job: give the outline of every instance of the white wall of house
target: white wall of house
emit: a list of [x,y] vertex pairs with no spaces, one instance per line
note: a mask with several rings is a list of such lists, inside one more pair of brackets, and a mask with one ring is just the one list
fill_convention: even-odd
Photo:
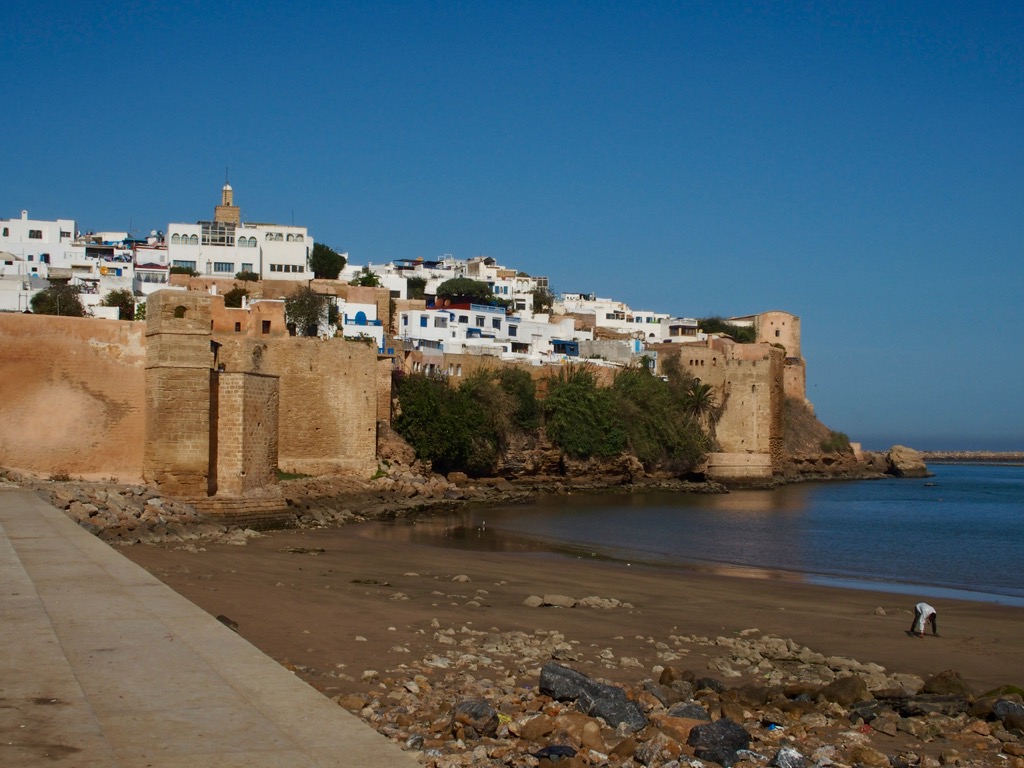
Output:
[[202,222],[197,224],[169,223],[166,237],[167,257],[170,265],[190,267],[205,276],[220,277],[232,277],[239,271],[251,271],[259,273],[264,280],[307,280],[313,277],[307,265],[308,255],[314,244],[305,227],[264,224],[219,225],[226,228],[227,233],[222,242],[203,242],[218,238],[204,237]]
[[65,251],[73,248],[74,239],[76,235],[75,222],[71,220],[60,219],[52,221],[30,219],[27,211],[22,210],[20,217],[9,219],[0,219],[0,251],[19,257],[20,261],[6,256],[0,263],[0,275],[35,275],[46,278],[48,272],[48,265],[55,258],[62,257]]

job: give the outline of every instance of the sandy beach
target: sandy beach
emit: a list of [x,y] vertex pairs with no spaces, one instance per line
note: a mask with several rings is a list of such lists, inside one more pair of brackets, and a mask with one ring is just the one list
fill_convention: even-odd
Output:
[[[330,529],[279,531],[251,538],[246,546],[203,544],[201,551],[143,544],[122,549],[123,553],[210,613],[230,618],[244,637],[330,695],[366,691],[375,685],[362,679],[366,670],[401,673],[402,665],[437,650],[436,627],[466,627],[483,631],[560,632],[578,649],[577,669],[623,683],[649,678],[660,663],[657,645],[677,636],[734,637],[748,629],[789,639],[827,656],[845,656],[925,678],[944,670],[957,670],[976,694],[1006,684],[1024,684],[1024,609],[988,603],[945,601],[938,603],[941,638],[907,636],[915,597],[810,585],[772,573],[658,569],[602,563],[540,553],[476,551],[428,546],[395,537],[385,541],[371,536],[375,522]],[[532,595],[598,596],[628,604],[613,609],[529,607],[523,601]],[[694,645],[677,664],[700,674],[715,674],[712,661],[723,652],[714,646]],[[608,659],[636,659],[637,665],[608,664]]]

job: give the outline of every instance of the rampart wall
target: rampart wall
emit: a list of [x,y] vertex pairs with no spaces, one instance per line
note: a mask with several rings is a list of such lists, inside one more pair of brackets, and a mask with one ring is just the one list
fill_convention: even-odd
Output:
[[255,338],[217,335],[213,339],[220,344],[218,359],[226,371],[248,371],[280,377],[278,444],[278,465],[284,471],[314,475],[351,472],[371,473],[376,469],[377,361],[376,349],[371,345],[339,338],[325,339],[293,337],[281,338]]
[[93,479],[114,477],[123,482],[135,482],[142,478],[142,447],[145,432],[144,405],[145,324],[137,322],[0,313],[0,465],[46,476],[61,472]]

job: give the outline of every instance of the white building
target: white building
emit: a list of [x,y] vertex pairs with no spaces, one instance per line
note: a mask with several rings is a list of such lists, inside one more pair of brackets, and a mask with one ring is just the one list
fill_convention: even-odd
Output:
[[166,239],[168,260],[171,266],[190,268],[203,276],[230,277],[241,271],[256,272],[263,279],[307,280],[313,276],[308,267],[308,260],[314,243],[306,228],[286,225],[242,222],[239,208],[233,204],[233,190],[227,183],[222,190],[222,204],[216,207],[213,221],[201,221],[194,224],[172,223],[168,225]]
[[18,219],[0,219],[0,276],[27,276],[48,277],[48,265],[56,258],[59,262],[64,260],[65,252],[74,249],[75,221],[59,219],[54,221],[33,220],[28,218],[28,212],[23,210]]
[[545,317],[528,318],[523,316],[509,315],[500,307],[473,304],[466,306],[404,311],[400,313],[398,335],[407,349],[431,349],[454,354],[490,354],[505,360],[519,360],[540,364],[578,356],[580,338],[591,339],[591,334],[574,331],[574,324],[571,317],[552,323]]
[[567,314],[590,315],[594,317],[594,327],[612,330],[638,339],[653,340],[660,340],[661,332],[660,325],[662,321],[670,318],[670,314],[639,310],[633,310],[625,303],[606,298],[599,298],[592,294],[563,293],[552,309],[555,314]]
[[97,307],[108,292],[116,290],[133,290],[134,264],[132,246],[124,232],[93,233],[77,235],[74,220],[45,221],[29,219],[27,211],[22,211],[20,219],[0,220],[0,278],[15,280],[4,285],[4,299],[0,304],[2,308],[22,311],[29,308],[31,297],[48,286],[43,280],[65,280],[79,289],[82,303],[90,311]]
[[372,339],[380,353],[384,352],[385,329],[382,322],[377,316],[377,305],[370,303],[357,303],[339,299],[336,303],[338,314],[338,323],[344,338],[357,340]]

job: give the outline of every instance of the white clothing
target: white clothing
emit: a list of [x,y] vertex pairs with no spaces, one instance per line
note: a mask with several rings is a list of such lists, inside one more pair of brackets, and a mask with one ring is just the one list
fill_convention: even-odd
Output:
[[915,606],[916,621],[914,625],[914,631],[918,633],[923,633],[925,622],[931,617],[937,613],[936,609],[923,601]]

